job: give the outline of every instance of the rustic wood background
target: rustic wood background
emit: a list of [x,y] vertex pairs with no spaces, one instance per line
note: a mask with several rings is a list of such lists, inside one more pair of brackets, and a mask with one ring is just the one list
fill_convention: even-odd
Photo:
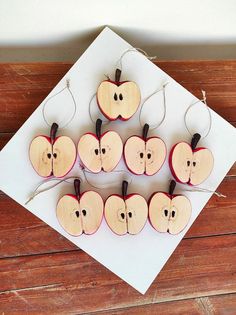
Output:
[[[24,314],[29,313],[42,314],[88,314],[92,313],[105,314],[208,314],[236,314],[236,169],[234,165],[218,189],[227,195],[226,199],[213,196],[145,295],[140,294],[101,265],[4,194],[0,192],[0,314]],[[54,86],[70,68],[72,64],[58,63],[35,64],[0,64],[0,147],[2,148]],[[234,125],[236,125],[236,61],[175,61],[157,63],[160,67],[198,97],[201,97],[200,89],[207,90],[208,105]]]

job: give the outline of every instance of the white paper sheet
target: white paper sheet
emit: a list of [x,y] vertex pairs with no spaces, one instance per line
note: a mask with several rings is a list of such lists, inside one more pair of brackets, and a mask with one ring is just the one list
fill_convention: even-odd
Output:
[[[0,153],[0,165],[1,189],[12,198],[105,266],[140,292],[144,294],[164,265],[211,196],[207,193],[194,193],[181,191],[187,186],[178,186],[177,191],[182,192],[190,198],[193,209],[192,216],[187,228],[181,234],[174,236],[157,232],[147,223],[141,234],[134,236],[128,235],[120,237],[112,233],[104,221],[97,233],[91,236],[72,237],[63,230],[57,220],[55,213],[56,201],[65,193],[73,193],[73,184],[64,183],[53,189],[36,197],[28,206],[23,205],[34,189],[42,180],[33,170],[28,157],[28,148],[33,137],[39,134],[48,134],[49,130],[42,117],[42,103],[30,117]],[[76,144],[81,135],[87,131],[94,131],[94,126],[89,119],[88,108],[89,101],[106,74],[114,78],[116,64],[122,53],[131,46],[107,27],[105,28],[96,39],[52,91],[50,95],[54,94],[65,86],[66,77],[71,80],[71,88],[77,103],[77,113],[72,123],[59,133],[71,136]],[[122,79],[134,80],[139,84],[143,100],[165,82],[169,81],[166,91],[167,111],[166,119],[159,129],[151,134],[156,134],[165,140],[168,151],[175,142],[183,140],[190,141],[190,137],[185,127],[183,119],[186,109],[196,98],[184,88],[175,81],[141,54],[132,52],[125,55],[123,59],[123,66]],[[214,170],[211,175],[201,186],[215,191],[236,159],[236,135],[235,128],[212,110],[212,129],[208,137],[201,141],[201,145],[209,148],[213,153],[215,160]],[[154,177],[134,176],[128,192],[137,192],[148,198],[152,192],[160,190],[168,190],[168,184],[171,176],[167,160],[161,170]],[[98,190],[104,198],[113,193],[120,193],[121,180],[125,177],[122,173],[109,174],[88,175],[89,180],[94,184],[98,183],[108,185],[104,189]],[[132,135],[141,133],[137,112],[133,118],[127,122],[118,121],[104,127],[104,130],[113,129],[118,131],[124,140]],[[61,94],[52,100],[47,113],[50,119],[60,121],[65,107],[70,113],[72,106],[71,101],[68,95]],[[160,120],[163,112],[163,102],[159,92],[144,109],[143,118],[148,124]],[[207,116],[204,106],[200,104],[195,115],[188,115],[195,118],[188,120],[193,131],[200,132],[207,126]],[[68,176],[80,174],[78,160],[73,169]],[[98,112],[96,105],[94,102],[92,108],[95,119]],[[116,169],[120,170],[126,169],[122,160]],[[88,185],[84,183],[81,189],[88,189]]]

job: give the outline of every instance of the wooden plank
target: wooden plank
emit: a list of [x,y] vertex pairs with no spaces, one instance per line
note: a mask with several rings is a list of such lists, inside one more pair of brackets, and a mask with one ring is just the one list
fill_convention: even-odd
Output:
[[[55,63],[43,63],[41,64],[0,64],[0,71],[1,76],[0,81],[0,104],[1,108],[0,117],[0,132],[15,132],[43,100],[60,79],[61,79],[73,64]],[[236,122],[236,61],[170,61],[166,62],[160,61],[155,63],[193,93],[197,96],[201,98],[201,88],[207,91],[209,107],[211,107],[230,122]]]
[[201,297],[193,299],[182,300],[178,301],[167,302],[137,306],[113,310],[97,312],[96,315],[104,315],[108,314],[113,315],[127,315],[125,314],[134,315],[147,315],[151,314],[174,315],[190,315],[219,315],[224,314],[231,315],[235,315],[236,305],[236,294],[231,294],[227,295],[222,295],[207,297]]
[[1,151],[3,147],[7,144],[8,140],[9,142],[10,140],[14,134],[15,133],[0,133],[0,151]]
[[209,314],[220,315],[224,314],[231,315],[235,315],[236,311],[236,294],[230,294],[228,295],[207,297],[201,298],[203,304],[206,310],[209,310]]
[[[201,307],[202,306],[197,303],[196,299],[190,299],[186,300],[177,301],[169,302],[165,302],[153,304],[149,304],[140,306],[129,307],[116,310],[102,311],[95,314],[98,315],[128,315],[126,314],[133,315],[148,315],[152,314],[173,315],[190,315],[188,314],[195,315],[204,315],[205,313],[204,314]],[[94,313],[89,313],[92,314]]]
[[[49,253],[61,251],[67,251],[76,249],[76,246],[71,243],[51,228],[46,224],[5,195],[3,193],[0,197],[0,220],[1,224],[0,235],[1,244],[0,251],[0,257],[8,257],[24,255],[28,255],[42,253]],[[186,235],[187,238],[199,237],[226,234],[236,233],[236,196],[235,191],[236,177],[232,177],[224,180],[220,186],[219,191],[227,195],[227,198],[220,198],[213,196],[205,208],[200,214]]]
[[[40,75],[45,76],[52,75],[56,75],[60,76],[64,73],[65,74],[70,68],[73,64],[71,63],[65,62],[38,62],[36,63],[1,63],[0,66],[0,83],[4,83],[6,77],[10,77],[14,78],[15,77],[36,76]],[[13,84],[13,88],[15,86],[14,82]]]
[[135,306],[140,305],[215,295],[232,293],[236,293],[236,235],[227,236],[209,237],[197,239],[189,239],[183,240],[169,260],[148,291],[144,296],[140,294],[82,251],[76,251],[46,255],[41,255],[4,259],[0,259],[0,283],[1,289],[0,298],[1,308],[5,313],[12,312],[30,312],[38,310],[43,313],[55,312],[56,308],[63,309],[64,313],[72,312],[79,314],[95,311]]
[[236,218],[235,220],[236,212],[236,197],[235,190],[236,184],[235,177],[228,177],[221,183],[217,190],[228,197],[224,198],[220,198],[214,195],[211,198],[190,229],[187,233],[185,237],[200,237],[213,235],[228,234],[236,232]]

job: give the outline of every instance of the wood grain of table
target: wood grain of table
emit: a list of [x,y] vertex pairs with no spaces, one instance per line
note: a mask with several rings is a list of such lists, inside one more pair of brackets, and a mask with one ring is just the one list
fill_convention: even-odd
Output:
[[[234,165],[219,187],[219,191],[227,195],[226,199],[213,196],[194,223],[145,295],[142,295],[70,242],[11,199],[2,192],[0,194],[0,314],[135,314],[208,314],[206,315],[219,314],[236,315],[236,169]],[[4,146],[72,65],[68,63],[33,63],[29,64],[0,64],[0,149]],[[196,96],[201,97],[201,89],[206,90],[209,106],[234,125],[236,125],[236,61],[163,61],[155,63]]]

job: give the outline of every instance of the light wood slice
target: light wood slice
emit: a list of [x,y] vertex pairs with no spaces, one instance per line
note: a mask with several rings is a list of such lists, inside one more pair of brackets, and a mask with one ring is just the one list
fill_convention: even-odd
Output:
[[94,191],[87,191],[82,194],[80,200],[80,206],[82,219],[83,231],[86,234],[92,234],[96,232],[100,226],[103,217],[104,205],[102,197],[96,192]]
[[81,210],[79,203],[75,196],[74,197],[70,195],[65,195],[58,202],[56,211],[57,217],[58,220],[63,229],[69,234],[74,236],[78,236],[82,234],[83,233]]
[[56,213],[57,211],[57,217],[61,225],[65,231],[71,235],[75,236],[79,236],[83,233],[88,234],[92,234],[96,232],[101,224],[102,219],[103,215],[103,210],[104,206],[103,201],[101,197],[97,192],[91,191],[87,191],[82,194],[80,200],[77,199],[76,196],[70,195],[66,195],[61,198],[58,203]]
[[72,168],[76,159],[76,148],[73,142],[69,137],[63,136],[56,138],[54,143],[52,146],[50,138],[43,136],[39,136],[32,140],[30,147],[29,154],[30,160],[33,166],[36,171],[40,176],[47,177],[53,175],[56,177],[62,177],[66,175]]
[[53,175],[56,177],[62,177],[66,175],[72,168],[75,162],[76,158],[76,148],[74,143],[71,138],[70,138],[66,136],[59,136],[61,137],[57,137],[53,145]]
[[109,172],[113,170],[116,167],[120,160],[122,156],[123,148],[123,144],[121,138],[118,133],[117,133],[113,131],[108,131],[102,135],[100,142],[100,151],[102,163],[102,167],[105,172]]
[[144,227],[147,220],[148,214],[148,208],[146,200],[141,195],[137,194],[134,194],[130,196],[127,196],[127,199],[125,200],[126,208],[126,212],[128,229],[128,233],[134,235],[140,233],[143,228]]
[[189,181],[191,169],[191,166],[193,155],[191,147],[188,143],[183,142],[179,142],[181,143],[176,144],[172,150],[170,158],[171,168],[173,174],[175,178],[179,181],[183,183],[187,183]]
[[147,175],[153,175],[159,171],[163,164],[165,160],[167,152],[166,147],[166,146],[163,140],[157,137],[151,137],[153,138],[149,138],[146,142],[146,160],[145,158],[146,164],[146,171],[145,171]]
[[86,134],[82,136],[79,142],[78,147],[78,153],[83,164],[92,172],[97,173],[103,170],[106,172],[112,171],[117,165],[122,157],[123,145],[122,141],[118,133],[112,131],[108,131],[102,135],[100,141],[99,141],[95,135],[91,134]]
[[126,142],[124,147],[124,151],[125,161],[128,168],[131,172],[138,175],[143,174],[149,175],[153,175],[159,171],[165,160],[166,156],[166,147],[164,142],[158,137],[154,137],[148,138],[146,142],[141,137],[135,136],[131,136]]
[[145,162],[146,158],[145,149],[145,141],[141,138],[138,136],[133,136],[128,139],[127,140],[124,147],[124,156],[126,164],[129,170],[133,173],[139,175],[144,174],[145,170]]
[[30,145],[29,152],[29,157],[33,167],[38,174],[43,177],[47,177],[51,175],[52,171],[52,146],[50,140],[50,139],[45,136],[39,136],[35,138],[34,138]]
[[111,230],[115,233],[119,235],[123,235],[127,233],[128,229],[127,224],[126,210],[126,206],[124,201],[122,197],[115,195],[109,196],[105,203],[105,208],[104,213],[106,221]]
[[124,200],[121,196],[115,195],[110,196],[107,200],[105,204],[105,217],[108,225],[114,233],[119,235],[123,235],[127,233],[134,234],[138,234],[143,228],[146,222],[148,215],[148,207],[145,199],[141,196],[137,194],[129,195]]
[[169,222],[168,220],[169,216],[169,212],[171,205],[171,200],[167,195],[167,194],[160,192],[154,194],[151,198],[149,205],[149,219],[152,226],[159,232],[167,232],[169,226]]
[[191,204],[188,198],[182,195],[178,195],[173,197],[167,196],[169,195],[161,192],[158,192],[153,195],[150,201],[149,206],[149,216],[150,222],[155,229],[159,232],[168,232],[171,234],[177,234],[181,232],[185,228],[188,223],[191,216],[191,208],[192,210]]
[[179,233],[185,228],[188,223],[191,216],[192,209],[190,200],[186,197],[181,195],[174,197],[171,202],[170,214],[169,223],[169,233],[172,234],[177,234]]
[[109,120],[114,120],[121,117],[122,119],[126,120],[130,118],[134,115],[137,110],[141,100],[141,95],[139,87],[136,83],[131,81],[123,82],[118,85],[114,82],[110,81],[103,81],[99,86],[97,92],[97,101],[101,111]]
[[193,156],[191,172],[190,177],[190,184],[193,185],[198,185],[200,184],[208,178],[212,171],[214,164],[214,158],[210,150],[205,148],[200,148],[195,150]]
[[97,173],[101,171],[102,164],[101,160],[100,149],[99,141],[96,137],[95,135],[88,133],[82,136],[79,141],[78,146],[78,153],[81,160],[84,166],[91,171],[95,173]]
[[176,145],[173,148],[170,155],[170,167],[173,175],[177,181],[184,183],[188,183],[192,185],[198,185],[208,178],[213,168],[214,163],[214,159],[211,151],[205,148],[198,148],[193,151],[189,143],[181,142]]

